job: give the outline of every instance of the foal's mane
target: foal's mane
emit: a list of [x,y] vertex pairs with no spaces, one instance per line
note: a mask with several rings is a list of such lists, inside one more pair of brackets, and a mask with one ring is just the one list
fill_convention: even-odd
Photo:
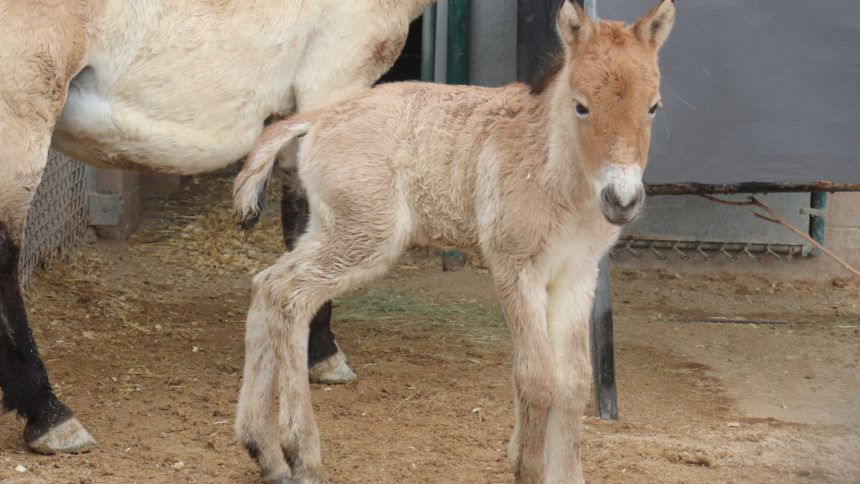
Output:
[[534,79],[529,82],[529,90],[530,94],[537,96],[545,92],[559,74],[564,66],[565,57],[563,52],[559,52],[546,61],[541,68],[538,75]]
[[[548,60],[543,63],[538,75],[533,80],[528,83],[531,95],[539,95],[546,91],[550,84],[554,81],[561,71],[565,62],[565,55],[563,50],[559,48]],[[636,32],[631,32],[625,24],[615,21],[602,21],[597,25],[596,36],[602,38],[604,42],[608,42],[618,46],[623,46],[628,42],[633,42]]]

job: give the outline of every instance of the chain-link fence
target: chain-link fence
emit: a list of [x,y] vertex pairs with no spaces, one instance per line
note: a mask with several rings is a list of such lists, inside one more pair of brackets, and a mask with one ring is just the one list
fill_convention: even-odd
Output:
[[19,271],[22,283],[26,284],[36,268],[43,263],[65,253],[74,248],[84,235],[86,224],[86,198],[87,170],[84,164],[52,150],[49,154],[47,165],[35,194],[26,223],[24,246],[19,265]]

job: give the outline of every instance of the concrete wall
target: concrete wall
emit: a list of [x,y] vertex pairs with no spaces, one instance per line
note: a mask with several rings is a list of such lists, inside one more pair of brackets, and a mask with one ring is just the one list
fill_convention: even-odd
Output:
[[828,211],[827,228],[828,246],[842,253],[849,262],[860,267],[860,193],[840,193],[831,196]]

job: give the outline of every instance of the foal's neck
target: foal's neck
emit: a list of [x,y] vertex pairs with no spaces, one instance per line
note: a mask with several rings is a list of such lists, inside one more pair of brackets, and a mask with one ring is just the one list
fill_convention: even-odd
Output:
[[594,205],[594,188],[590,181],[591,177],[586,171],[581,149],[572,102],[567,90],[558,85],[566,76],[558,74],[545,91],[532,97],[539,108],[535,111],[540,113],[540,118],[536,124],[545,131],[545,164],[542,174],[541,184],[546,191],[564,205],[579,209]]

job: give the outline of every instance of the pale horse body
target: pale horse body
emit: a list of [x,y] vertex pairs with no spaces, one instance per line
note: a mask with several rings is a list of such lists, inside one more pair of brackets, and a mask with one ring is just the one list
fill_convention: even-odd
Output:
[[673,26],[674,2],[665,0],[633,25],[590,21],[578,6],[564,2],[556,25],[565,50],[555,71],[541,84],[532,88],[519,84],[497,89],[412,83],[381,86],[354,99],[320,111],[299,115],[267,128],[236,181],[234,192],[236,211],[245,223],[258,217],[257,202],[278,152],[298,140],[298,175],[308,194],[311,211],[310,225],[293,250],[256,276],[246,330],[246,360],[236,422],[237,436],[258,460],[264,479],[280,482],[321,482],[323,477],[318,430],[313,415],[306,363],[308,320],[323,301],[382,274],[409,245],[426,243],[479,248],[492,273],[513,341],[516,421],[508,456],[518,482],[583,482],[579,447],[581,420],[591,380],[587,323],[596,282],[598,262],[618,237],[620,227],[638,214],[644,197],[642,177],[649,149],[651,120],[660,103],[657,51]]
[[[405,41],[409,24],[432,0],[382,0],[374,1],[296,0],[127,1],[119,0],[0,0],[0,271],[0,381],[6,410],[14,410],[27,419],[25,438],[30,447],[40,452],[79,451],[94,445],[94,440],[54,394],[30,333],[17,279],[17,266],[29,204],[46,162],[50,146],[86,163],[106,167],[179,174],[198,173],[223,167],[248,153],[267,120],[326,105],[366,90],[394,63]],[[320,380],[351,374],[324,320],[316,341],[327,345],[320,351],[323,371]]]

